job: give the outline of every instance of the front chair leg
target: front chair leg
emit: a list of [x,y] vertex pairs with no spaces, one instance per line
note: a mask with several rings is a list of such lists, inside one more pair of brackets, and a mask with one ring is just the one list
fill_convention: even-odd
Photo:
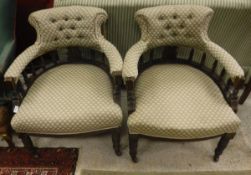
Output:
[[28,149],[34,156],[35,157],[39,157],[38,152],[37,154],[37,150],[34,146],[30,137],[26,134],[22,134],[24,133],[20,134],[19,133],[19,137],[22,141],[24,145],[24,147]]
[[120,145],[120,141],[121,129],[119,128],[117,128],[112,131],[112,136],[113,148],[117,156],[121,156],[122,152],[121,154]]
[[218,144],[216,149],[215,150],[214,161],[216,162],[218,161],[221,154],[222,154],[224,150],[227,146],[230,140],[234,138],[235,134],[236,133],[227,133],[223,135],[220,140]]
[[129,151],[131,158],[134,163],[137,163],[138,161],[137,156],[137,152],[138,140],[139,136],[135,134],[129,134]]

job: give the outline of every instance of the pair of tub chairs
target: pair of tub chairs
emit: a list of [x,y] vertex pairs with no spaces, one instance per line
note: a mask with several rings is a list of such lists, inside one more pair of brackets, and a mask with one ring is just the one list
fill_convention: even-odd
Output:
[[[118,50],[102,36],[102,24],[107,20],[107,13],[102,9],[93,7],[73,6],[48,9],[35,12],[30,15],[29,21],[36,30],[37,34],[37,41],[17,57],[4,75],[6,91],[12,92],[11,99],[13,103],[13,117],[11,121],[11,126],[19,135],[25,146],[35,153],[35,149],[29,136],[30,134],[63,135],[104,132],[109,130],[112,134],[113,147],[117,155],[121,155],[120,146],[120,133],[122,121],[122,111],[120,107],[120,92],[123,81],[127,89],[127,96],[129,117],[127,123],[129,130],[129,147],[132,160],[137,163],[137,144],[140,136],[153,137],[175,140],[199,140],[220,136],[221,138],[215,151],[214,160],[217,161],[225,148],[234,136],[240,124],[240,120],[235,113],[238,105],[237,93],[243,82],[244,72],[232,56],[210,40],[207,34],[209,23],[213,15],[213,10],[207,7],[184,5],[153,7],[140,10],[135,15],[136,20],[140,27],[142,35],[139,41],[129,49],[123,62]],[[189,49],[189,57],[179,57],[178,50],[181,46]],[[71,54],[67,57],[59,57],[56,50],[60,48],[63,53],[66,47]],[[195,49],[203,51],[199,61],[194,59]],[[79,47],[90,48],[84,52],[77,52]],[[159,49],[158,55],[155,48]]]

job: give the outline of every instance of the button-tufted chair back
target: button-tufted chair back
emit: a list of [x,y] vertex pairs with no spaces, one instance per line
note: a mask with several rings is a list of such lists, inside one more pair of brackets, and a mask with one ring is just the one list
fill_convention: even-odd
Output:
[[29,18],[29,21],[34,28],[36,29],[37,33],[37,42],[43,47],[53,49],[50,47],[66,47],[71,46],[94,47],[98,47],[99,44],[98,41],[100,37],[102,38],[100,27],[103,22],[107,20],[107,13],[103,9],[97,8],[92,7],[84,8],[80,6],[74,6],[72,7],[68,7],[66,12],[64,8],[55,8],[48,10],[43,10],[36,12],[32,13]]
[[85,47],[92,48],[101,52],[105,54],[108,60],[110,69],[110,73],[113,75],[120,75],[122,67],[122,59],[119,53],[115,47],[108,41],[104,37],[101,32],[101,25],[106,21],[108,17],[106,12],[102,9],[93,7],[74,6],[63,7],[47,9],[38,11],[31,14],[28,20],[35,29],[37,33],[37,39],[35,43],[18,56],[14,62],[4,75],[6,79],[13,78],[16,82],[25,67],[29,62],[45,53],[59,48],[66,47]]
[[213,14],[213,10],[209,8],[201,6],[180,6],[175,5],[171,6],[168,6],[168,8],[165,6],[155,8],[151,8],[139,10],[136,14],[136,19],[139,24],[141,28],[142,34],[142,40],[147,41],[153,47],[157,47],[163,45],[178,45],[194,47],[200,48],[204,46],[205,40],[208,40],[207,31],[209,23]]
[[138,71],[137,67],[139,59],[142,54],[150,49],[162,46],[182,46],[199,49],[204,52],[208,53],[223,65],[224,65],[225,69],[229,74],[232,79],[235,79],[236,77],[241,78],[244,76],[244,72],[237,62],[231,55],[218,45],[210,40],[207,33],[210,21],[213,15],[213,10],[209,7],[194,5],[165,5],[167,6],[162,6],[146,8],[141,10],[137,11],[135,17],[139,26],[141,30],[141,38],[136,44],[132,46],[126,54],[124,61],[123,70],[122,74],[124,78],[136,79],[138,75]]

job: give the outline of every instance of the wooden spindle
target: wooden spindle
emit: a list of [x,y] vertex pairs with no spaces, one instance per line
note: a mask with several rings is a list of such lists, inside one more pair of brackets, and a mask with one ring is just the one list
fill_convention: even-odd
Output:
[[142,72],[144,67],[143,61],[144,63],[144,57],[142,55],[139,60],[138,66],[139,70],[139,72]]
[[226,72],[224,68],[223,68],[220,74],[220,78],[223,79],[226,74]]
[[229,78],[226,84],[225,88],[225,92],[227,92],[230,88],[232,84],[232,82],[231,78]]
[[201,67],[205,65],[206,55],[206,53],[203,53],[200,64]]
[[90,52],[90,57],[92,58],[91,61],[92,64],[96,64],[97,63],[97,59],[96,56],[95,51],[91,49]]
[[212,67],[212,73],[215,73],[216,69],[218,65],[218,60],[215,60]]
[[149,57],[150,55],[149,61],[149,65],[152,65],[154,61],[154,50],[153,48],[150,52],[150,53]]
[[41,68],[44,70],[46,70],[46,64],[44,56],[42,56],[40,57],[41,63]]
[[162,60],[165,62],[170,62],[172,63],[176,61],[177,59],[177,47],[175,46],[168,46],[166,47],[165,47],[162,53]]
[[191,63],[193,61],[194,49],[192,48],[189,54],[188,62],[189,61]]

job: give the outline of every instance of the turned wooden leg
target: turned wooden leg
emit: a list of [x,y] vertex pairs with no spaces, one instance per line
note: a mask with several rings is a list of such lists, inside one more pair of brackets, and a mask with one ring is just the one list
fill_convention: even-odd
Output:
[[239,100],[239,103],[242,104],[243,104],[249,95],[251,91],[251,77],[243,92]]
[[139,136],[135,134],[129,134],[129,151],[131,158],[134,163],[137,163],[138,161],[137,156],[137,152],[138,140]]
[[218,161],[221,154],[222,154],[224,150],[227,146],[230,140],[234,138],[235,134],[236,133],[228,133],[223,135],[218,143],[217,148],[215,150],[214,161],[216,162]]
[[39,157],[39,154],[38,156],[37,150],[34,146],[30,137],[26,134],[19,134],[19,137],[22,141],[24,145],[24,147],[28,149],[34,156],[35,157]]
[[120,139],[121,131],[120,133],[121,129],[119,128],[117,128],[113,130],[112,135],[113,148],[117,156],[121,156],[122,152],[121,154],[120,145]]

